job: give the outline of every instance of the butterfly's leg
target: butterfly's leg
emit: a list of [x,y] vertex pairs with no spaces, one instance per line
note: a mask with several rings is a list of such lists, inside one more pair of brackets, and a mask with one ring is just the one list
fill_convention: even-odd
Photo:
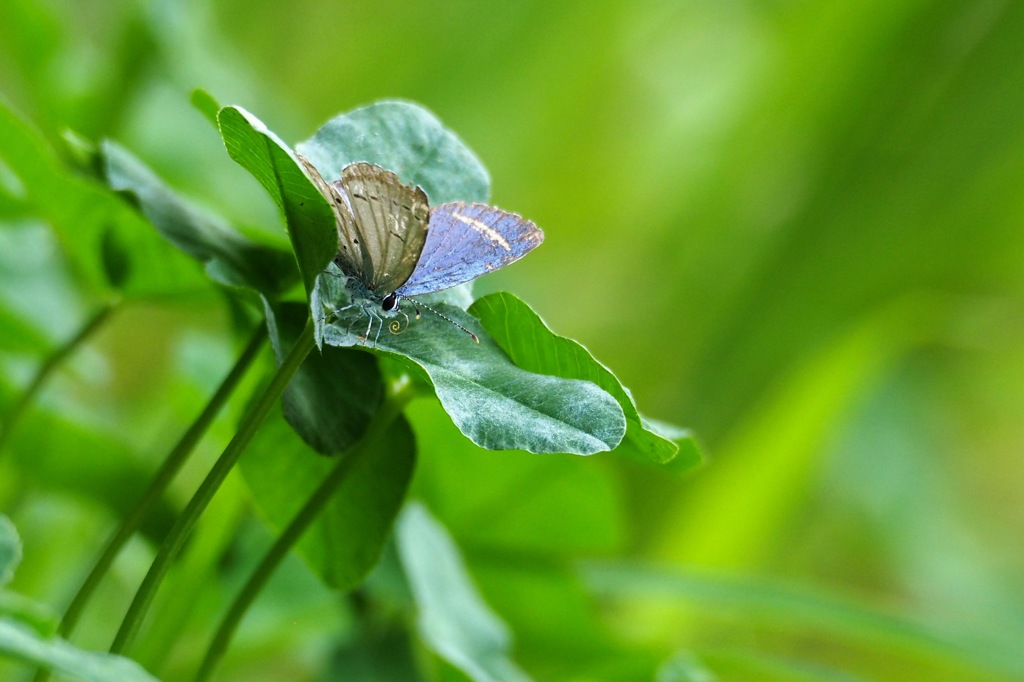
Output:
[[[354,319],[350,319],[349,323],[346,328],[346,335],[352,335],[352,328],[354,324]],[[351,308],[356,306],[356,304],[350,304],[349,306],[345,306],[343,309]]]
[[[341,313],[353,307],[355,307],[356,303],[351,303],[348,305],[344,306],[341,308],[332,310],[329,314],[331,316],[335,319],[337,319]],[[321,322],[326,324],[328,315],[326,313]],[[327,308],[326,304],[323,308]]]

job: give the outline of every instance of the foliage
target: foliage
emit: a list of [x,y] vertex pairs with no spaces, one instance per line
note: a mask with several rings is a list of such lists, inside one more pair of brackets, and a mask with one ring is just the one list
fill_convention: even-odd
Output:
[[[279,369],[254,398],[231,442],[168,533],[110,648],[119,653],[131,648],[157,591],[201,516],[240,455],[260,432],[243,468],[256,504],[283,531],[223,620],[197,674],[201,680],[212,674],[248,607],[289,549],[310,530],[299,552],[329,587],[348,591],[360,585],[379,560],[410,481],[417,448],[400,408],[416,394],[434,393],[458,428],[480,448],[586,455],[616,449],[626,435],[626,408],[640,441],[656,443],[655,461],[671,459],[678,446],[643,428],[631,398],[613,376],[578,345],[551,334],[538,317],[516,298],[499,299],[514,312],[493,323],[502,345],[487,334],[494,313],[479,322],[454,305],[452,291],[432,298],[434,316],[372,338],[349,331],[374,316],[348,303],[341,273],[321,274],[337,249],[333,214],[291,149],[254,116],[239,107],[224,107],[215,116],[228,154],[260,182],[281,209],[299,272],[311,298],[305,305],[287,300],[294,267],[281,251],[256,243],[182,199],[123,147],[104,141],[89,158],[111,193],[88,181],[84,185],[98,200],[117,207],[116,192],[130,201],[168,243],[203,263],[207,273],[244,307],[260,299]],[[410,103],[382,102],[333,119],[301,149],[327,169],[364,159],[383,164],[433,193],[439,200],[482,200],[489,192],[487,174],[469,150],[426,111]],[[499,649],[508,650],[505,626],[482,605],[454,556],[458,551],[424,509],[414,504],[406,513],[399,545],[416,604],[424,643],[475,680],[525,676]],[[111,542],[60,627],[67,634],[124,542],[177,470],[190,443],[169,456],[144,499]],[[67,671],[76,654],[60,641],[33,653],[15,623],[6,649],[30,661]],[[137,269],[131,248],[106,238],[99,246],[109,285],[120,290]],[[9,152],[13,161],[26,161],[26,149],[44,144],[23,124],[12,125],[24,143]],[[260,429],[276,397],[282,397],[283,416],[294,432],[275,421]],[[122,658],[96,658],[97,675],[118,675],[102,666],[122,664]],[[391,362],[387,378],[367,350]],[[19,426],[20,409],[3,424],[8,434]],[[211,105],[212,97],[200,94],[193,98],[201,108]],[[476,624],[462,622],[474,608],[480,613]],[[31,186],[34,175],[21,171],[18,178]],[[318,352],[309,356],[314,326]],[[88,336],[81,332],[68,347],[79,345]],[[32,196],[38,206],[52,199]],[[29,406],[30,388],[20,404]],[[464,633],[451,639],[452,626]],[[334,455],[336,464],[317,455]]]
[[[52,635],[52,623],[32,617],[42,609],[24,601],[12,599],[10,593],[0,593],[8,598],[0,602],[0,654],[31,662],[66,674],[83,682],[102,682],[114,679],[130,682],[153,682],[154,678],[132,661],[112,655],[88,652],[77,648]],[[0,590],[11,580],[20,558],[21,544],[13,525],[6,516],[0,516]]]
[[[1018,328],[1022,296],[1020,105],[1024,67],[1013,55],[1024,34],[1024,9],[1000,2],[677,3],[499,4],[161,2],[71,3],[64,0],[15,0],[0,9],[0,511],[0,594],[0,679],[28,679],[36,665],[83,679],[298,679],[1012,680],[1024,676],[1019,496],[1023,380]],[[548,233],[544,246],[515,266],[425,301],[479,337],[409,306],[396,334],[346,301],[332,258],[336,243],[330,208],[295,159],[298,151],[331,179],[351,160],[374,160],[425,188],[431,201],[483,200],[532,218]],[[647,414],[691,426],[712,456],[706,464],[692,432]],[[93,565],[87,598],[71,600]]]

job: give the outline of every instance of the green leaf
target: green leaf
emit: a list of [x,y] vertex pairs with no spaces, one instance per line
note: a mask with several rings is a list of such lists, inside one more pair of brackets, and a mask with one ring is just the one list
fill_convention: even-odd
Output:
[[[106,682],[113,680],[128,682],[155,682],[156,679],[131,660],[112,655],[89,652],[76,648],[62,639],[44,636],[37,627],[48,627],[52,624],[42,609],[29,600],[17,595],[4,594],[0,600],[0,656],[7,656],[41,666],[87,682]],[[21,544],[14,526],[6,516],[0,515],[0,588],[9,582],[21,557]]]
[[[377,450],[361,458],[321,515],[299,543],[298,551],[317,574],[333,587],[344,590],[358,585],[378,562],[411,479],[415,456],[415,444],[408,424],[400,416],[379,442]],[[336,463],[337,459],[318,456],[296,436],[282,419],[268,418],[240,462],[241,470],[259,507],[272,524],[280,528],[288,523]]]
[[224,107],[218,114],[220,129],[229,156],[253,175],[268,192],[283,212],[294,252],[307,294],[312,292],[316,278],[339,251],[334,215],[327,201],[314,186],[293,156],[292,150],[254,116],[240,107]]
[[292,258],[287,252],[253,242],[241,235],[220,219],[195,207],[169,189],[152,171],[125,149],[109,140],[102,143],[103,166],[106,179],[113,190],[129,194],[159,233],[177,248],[204,263],[208,274],[222,284],[253,288],[268,296],[278,295],[292,285],[297,276]]
[[327,182],[339,178],[344,167],[358,161],[367,161],[394,172],[406,183],[415,183],[424,189],[432,205],[451,201],[486,202],[489,195],[490,181],[486,169],[465,144],[430,112],[415,104],[399,101],[381,101],[336,117],[320,128],[312,138],[295,146],[297,151],[310,160]]
[[[696,468],[702,466],[707,462],[707,458],[700,443],[691,430],[639,414],[643,428],[675,443],[679,449],[677,455],[670,461],[666,463],[666,469],[675,474],[687,473]],[[628,457],[633,453],[624,452]]]
[[[481,327],[477,320],[454,306],[437,304],[437,310],[477,334],[481,342],[475,343],[464,331],[428,311],[422,318],[407,321],[400,315],[390,319],[405,328],[398,333],[379,328],[383,322],[358,306],[338,313],[333,321],[323,328],[325,342],[329,345],[364,348],[396,359],[419,377],[429,379],[443,407],[462,432],[476,444],[487,449],[518,449],[536,453],[591,454],[612,449],[620,443],[627,425],[618,401],[591,381],[536,374],[517,367]],[[313,310],[333,310],[348,299],[341,278],[328,274],[320,278],[313,300]],[[367,340],[349,330],[363,333],[372,324]]]
[[[319,353],[310,353],[287,386],[283,396],[284,417],[308,445],[321,454],[331,455],[339,453],[351,446],[365,431],[381,400],[383,387],[376,361],[372,356],[349,349],[326,347]],[[276,307],[265,301],[265,309],[274,353],[280,363],[302,331],[308,316],[308,307],[303,304],[283,304]]]
[[0,654],[28,662],[85,682],[157,682],[155,678],[132,660],[119,656],[82,650],[59,638],[49,638],[43,637],[26,625],[0,616]]
[[187,258],[166,248],[166,243],[122,200],[107,188],[67,168],[42,136],[0,100],[0,158],[17,178],[26,195],[26,204],[53,227],[60,239],[65,253],[89,285],[100,291],[108,290],[110,282],[103,260],[103,242],[114,231],[121,250],[131,255],[132,267],[120,270],[125,276],[121,293],[129,296],[164,295],[177,291],[187,291],[206,286],[207,282]]
[[217,100],[207,90],[200,88],[195,88],[190,95],[190,103],[208,120],[216,127],[218,126],[218,113],[221,107]]
[[8,517],[0,514],[0,588],[9,583],[21,559],[21,543],[16,530],[13,524]]
[[60,619],[58,615],[48,607],[20,594],[9,591],[0,590],[0,617],[7,617],[13,620],[29,626],[38,633],[45,636],[51,636],[56,632]]
[[512,639],[507,627],[482,599],[472,582],[456,546],[446,531],[420,503],[410,502],[403,511],[396,527],[398,551],[418,609],[418,625],[422,638],[435,652],[477,682],[524,680],[528,677],[509,657]]
[[616,450],[634,458],[642,458],[662,463],[674,459],[679,449],[675,443],[647,427],[640,416],[631,396],[609,369],[593,358],[587,349],[573,340],[554,334],[528,305],[510,293],[499,292],[479,299],[468,310],[477,318],[489,334],[516,365],[531,372],[565,378],[591,381],[612,395],[621,407],[627,423],[625,439]]

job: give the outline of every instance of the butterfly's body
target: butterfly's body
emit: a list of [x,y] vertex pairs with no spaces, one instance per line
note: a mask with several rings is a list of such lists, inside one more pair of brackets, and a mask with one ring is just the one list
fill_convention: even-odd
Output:
[[479,203],[448,202],[431,208],[424,191],[419,186],[402,184],[397,175],[372,164],[360,162],[344,167],[339,180],[327,183],[309,161],[300,156],[300,160],[316,186],[329,201],[335,214],[339,238],[339,251],[334,261],[348,278],[347,287],[355,306],[375,305],[378,310],[367,310],[372,317],[398,315],[400,299],[452,288],[519,259],[543,241],[543,232],[531,222],[511,213]]

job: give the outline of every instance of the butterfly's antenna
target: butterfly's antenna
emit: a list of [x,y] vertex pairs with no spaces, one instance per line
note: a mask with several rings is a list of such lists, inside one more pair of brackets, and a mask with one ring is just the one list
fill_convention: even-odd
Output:
[[461,324],[440,312],[421,302],[409,298],[405,299],[413,303],[417,318],[419,318],[420,314],[418,308],[422,307],[426,309],[444,320],[454,325],[469,335],[476,343],[480,343],[478,336]]

